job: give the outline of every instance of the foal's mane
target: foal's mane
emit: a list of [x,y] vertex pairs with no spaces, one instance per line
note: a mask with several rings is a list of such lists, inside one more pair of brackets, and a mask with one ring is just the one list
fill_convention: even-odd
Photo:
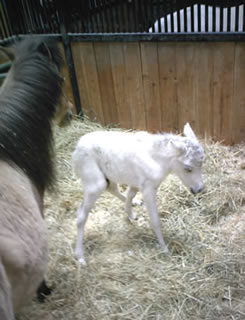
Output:
[[51,121],[55,114],[56,109],[62,90],[62,86],[63,80],[59,72],[61,66],[62,60],[60,52],[56,44],[52,40],[45,41],[39,37],[29,37],[15,44],[13,53],[15,57],[11,68],[0,90],[0,159],[20,168],[32,181],[41,193],[48,187],[51,187],[54,180],[53,151],[52,147],[53,143]]

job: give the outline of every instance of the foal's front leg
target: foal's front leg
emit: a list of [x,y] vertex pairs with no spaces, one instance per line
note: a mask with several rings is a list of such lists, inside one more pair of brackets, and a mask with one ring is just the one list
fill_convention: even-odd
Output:
[[153,188],[148,186],[142,190],[143,198],[145,202],[146,206],[150,219],[151,225],[154,231],[160,245],[161,250],[165,253],[169,252],[168,248],[163,239],[162,233],[161,230],[160,219],[157,211],[156,202],[156,190]]

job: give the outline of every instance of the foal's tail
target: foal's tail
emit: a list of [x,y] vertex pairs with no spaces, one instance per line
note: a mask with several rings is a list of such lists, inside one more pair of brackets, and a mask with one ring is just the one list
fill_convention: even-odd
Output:
[[6,272],[5,271],[4,264],[3,266],[2,262],[0,258],[0,319],[3,320],[14,320],[14,316],[12,303],[11,296],[11,289]]

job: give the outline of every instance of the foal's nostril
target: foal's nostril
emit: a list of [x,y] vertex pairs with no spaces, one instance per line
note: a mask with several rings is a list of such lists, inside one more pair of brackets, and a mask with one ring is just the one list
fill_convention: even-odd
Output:
[[191,192],[194,194],[196,194],[195,190],[192,188],[190,188]]
[[197,189],[191,188],[191,192],[194,194],[196,194],[200,192],[202,192],[203,188],[202,186],[201,188]]
[[193,194],[195,194],[200,193],[203,189],[203,187],[202,187],[198,189],[190,188],[192,189],[190,189]]

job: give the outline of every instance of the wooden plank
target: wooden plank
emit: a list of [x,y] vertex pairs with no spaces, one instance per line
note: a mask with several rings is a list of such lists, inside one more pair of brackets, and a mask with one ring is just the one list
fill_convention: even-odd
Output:
[[182,130],[186,122],[189,122],[194,130],[195,132],[197,127],[196,122],[195,97],[195,77],[197,70],[194,62],[195,60],[195,43],[176,43],[176,64],[177,86],[177,97],[178,115],[178,119],[179,129]]
[[214,70],[213,79],[213,135],[214,139],[222,141],[227,144],[231,143],[232,137],[232,108],[233,86],[234,57],[234,50],[235,46],[234,43],[217,43],[213,45]]
[[99,82],[101,98],[103,108],[104,118],[106,124],[118,124],[118,114],[116,106],[115,94],[114,92],[113,81],[110,56],[109,45],[108,43],[95,43],[94,46]]
[[133,129],[137,129],[142,130],[146,129],[146,124],[144,108],[143,84],[142,79],[141,58],[140,51],[140,47],[139,43],[133,42],[135,43],[129,43],[123,44],[124,50],[124,54],[126,73],[126,85],[128,98],[128,102],[131,115],[132,127]]
[[155,132],[162,130],[161,119],[160,92],[159,85],[159,72],[158,57],[157,44],[149,42],[142,42],[141,45],[142,69],[143,81],[143,88],[145,104],[146,124],[147,130]]
[[236,43],[235,48],[235,54],[234,77],[234,90],[233,94],[232,113],[232,143],[239,143],[245,140],[245,92],[244,88],[245,80],[245,43]]
[[213,105],[213,74],[214,70],[213,51],[213,45],[211,42],[207,47],[207,43],[200,43],[195,46],[196,53],[195,54],[195,67],[196,71],[195,78],[195,99],[194,103],[195,109],[195,123],[196,121],[195,132],[196,134],[202,137],[212,137],[213,133],[213,125],[212,127],[213,119],[213,115],[212,111]]
[[159,75],[160,81],[160,94],[161,112],[161,116],[162,130],[168,132],[175,132],[179,130],[178,119],[177,93],[176,70],[176,45],[173,43],[159,43],[158,46]]
[[110,51],[113,83],[115,96],[116,106],[118,114],[118,120],[122,128],[132,128],[132,123],[130,106],[127,88],[127,78],[124,55],[122,43],[112,43],[109,45]]
[[100,91],[99,81],[94,50],[93,43],[89,42],[84,42],[82,43],[72,43],[72,49],[73,55],[76,74],[78,83],[82,106],[85,115],[87,115],[91,120],[95,120],[103,124],[105,124],[104,116],[102,107],[102,103]]

